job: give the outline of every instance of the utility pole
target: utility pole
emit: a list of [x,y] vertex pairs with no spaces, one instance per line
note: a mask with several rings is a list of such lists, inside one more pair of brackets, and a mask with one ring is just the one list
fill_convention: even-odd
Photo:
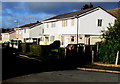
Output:
[[119,55],[119,50],[117,53],[115,65],[119,64],[118,63]]
[[17,38],[17,48],[19,44],[18,42],[19,38],[19,22],[16,20],[14,20],[14,23],[18,23],[17,26],[18,28],[17,30],[18,32],[16,40]]

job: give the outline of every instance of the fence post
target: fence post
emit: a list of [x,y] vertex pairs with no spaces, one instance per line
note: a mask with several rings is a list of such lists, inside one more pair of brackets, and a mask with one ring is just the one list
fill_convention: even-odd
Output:
[[94,61],[94,51],[92,49],[92,64]]
[[118,63],[119,53],[119,50],[117,53],[115,65],[119,64]]

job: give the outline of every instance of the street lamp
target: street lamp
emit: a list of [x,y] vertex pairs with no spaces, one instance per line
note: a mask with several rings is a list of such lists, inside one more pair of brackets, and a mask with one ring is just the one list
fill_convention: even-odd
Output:
[[18,29],[17,41],[17,48],[19,44],[18,45],[19,33],[19,23],[18,20],[14,20],[14,23],[18,23],[17,25]]
[[17,26],[18,27],[19,27],[19,23],[18,20],[14,20],[14,23],[18,23]]

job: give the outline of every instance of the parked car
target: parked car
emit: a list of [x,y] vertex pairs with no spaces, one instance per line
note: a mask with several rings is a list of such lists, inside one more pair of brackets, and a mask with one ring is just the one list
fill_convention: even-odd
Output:
[[85,46],[85,44],[81,43],[77,43],[79,44],[68,44],[66,48],[66,52],[68,50],[73,51],[71,50],[76,50],[78,53],[78,51],[80,48],[84,48]]
[[17,43],[21,43],[21,40],[11,40],[10,43],[17,44]]
[[3,47],[8,46],[10,42],[9,41],[7,42],[2,43],[2,45]]
[[66,58],[68,61],[70,65],[74,64],[78,65],[76,64],[83,64],[84,56],[85,50],[84,52],[85,48],[85,44],[81,43],[77,43],[79,44],[68,44],[66,48]]

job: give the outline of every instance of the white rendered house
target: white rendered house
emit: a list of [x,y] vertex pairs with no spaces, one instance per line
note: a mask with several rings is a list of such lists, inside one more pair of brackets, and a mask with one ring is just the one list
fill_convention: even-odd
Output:
[[8,42],[10,37],[9,34],[10,33],[1,33],[2,37],[2,43],[7,42]]
[[109,27],[109,24],[114,25],[114,23],[116,19],[116,17],[115,17],[100,7],[95,7],[97,8],[94,8],[83,10],[78,11],[69,13],[56,16],[46,20],[42,21],[42,26],[44,30],[43,37],[45,38],[44,40],[45,44],[49,44],[56,40],[60,40],[61,42],[61,46],[65,47],[67,44],[80,43],[85,43],[87,45],[94,45],[96,42],[101,41],[100,34],[101,36],[101,30],[107,30],[107,27]]
[[34,41],[30,38],[30,27],[24,27],[23,30],[23,36],[24,42],[29,42],[27,43],[32,42]]
[[30,28],[30,34],[29,39],[30,37],[33,41],[34,42],[38,43],[36,44],[44,45],[44,38],[43,37],[44,33],[43,35],[44,31],[43,26],[41,22],[36,24],[35,23],[34,27]]

